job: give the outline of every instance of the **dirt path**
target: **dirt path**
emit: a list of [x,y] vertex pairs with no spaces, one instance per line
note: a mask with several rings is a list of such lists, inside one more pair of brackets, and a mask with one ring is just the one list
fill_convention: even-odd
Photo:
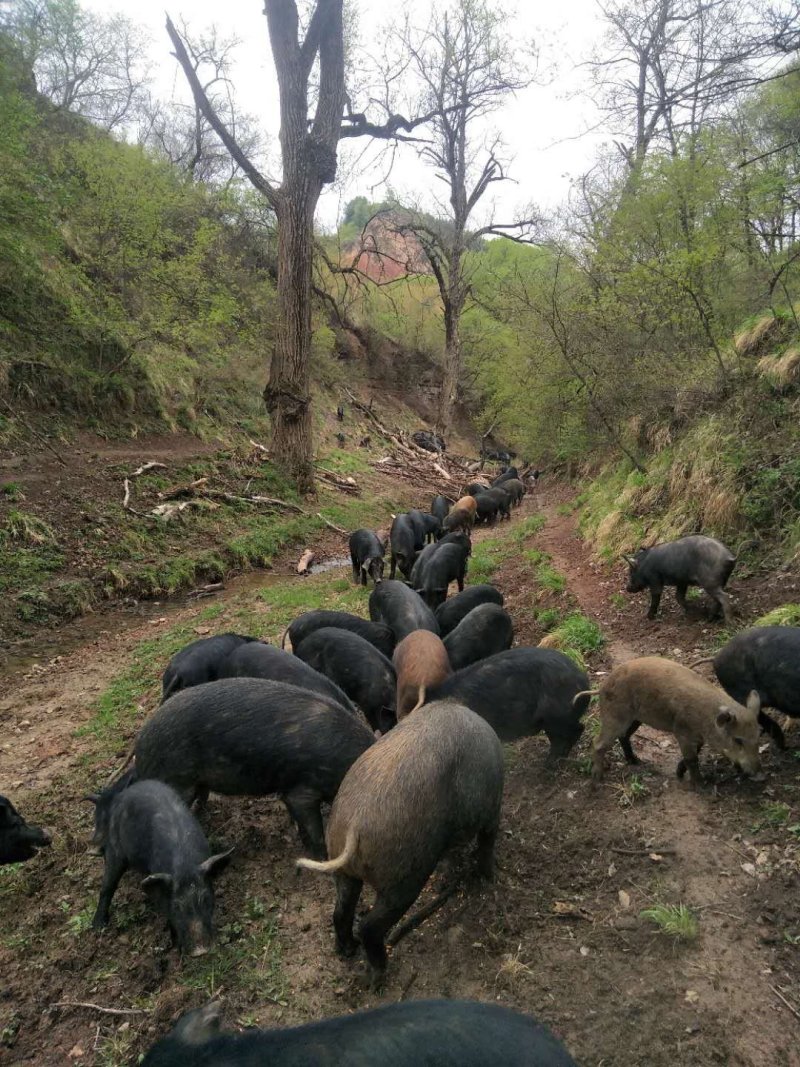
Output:
[[[701,932],[696,950],[678,951],[660,978],[664,998],[682,1000],[681,1009],[687,1023],[683,1038],[674,1035],[676,1053],[684,1042],[687,1052],[677,1062],[706,1062],[688,1051],[692,1045],[706,1044],[709,1035],[700,1014],[716,1014],[728,1036],[729,1052],[719,1062],[753,1065],[799,1062],[797,1023],[776,1003],[775,986],[787,979],[797,989],[796,959],[786,972],[776,966],[774,938],[765,935],[788,892],[772,864],[777,858],[768,842],[755,850],[750,839],[747,811],[758,807],[759,787],[733,783],[730,772],[720,767],[724,781],[713,793],[685,790],[673,777],[679,752],[674,741],[655,731],[642,727],[635,739],[637,752],[646,762],[647,802],[612,820],[604,818],[606,828],[616,821],[631,844],[637,840],[645,844],[640,881],[631,879],[639,904],[647,903],[648,893],[637,892],[650,881],[652,898],[686,901],[700,917]],[[609,668],[641,655],[660,654],[685,662],[694,659],[712,631],[705,619],[685,619],[675,604],[665,604],[664,621],[649,623],[641,596],[619,605],[617,593],[624,583],[624,567],[609,568],[592,560],[575,528],[575,519],[550,501],[543,505],[548,522],[535,541],[568,579],[568,587],[584,613],[599,622],[606,637]],[[610,797],[625,774],[618,763],[598,789],[597,804]],[[773,780],[764,797],[784,797],[793,786]],[[651,848],[662,858],[654,860]]]
[[[507,748],[507,778],[497,881],[491,888],[469,884],[392,952],[386,989],[380,997],[366,992],[361,965],[336,957],[329,929],[334,892],[328,879],[294,869],[299,844],[283,807],[276,799],[213,798],[203,823],[215,846],[236,846],[235,861],[217,888],[218,947],[212,957],[180,964],[160,924],[145,907],[135,878],[122,881],[111,929],[99,938],[87,929],[100,878],[99,862],[88,854],[89,814],[79,803],[86,760],[96,759],[92,734],[75,735],[92,715],[92,704],[130,666],[132,650],[167,627],[183,626],[187,638],[262,620],[273,627],[298,610],[271,606],[269,583],[262,574],[231,583],[211,620],[205,603],[184,604],[154,617],[92,635],[70,653],[31,669],[0,696],[0,782],[56,830],[57,846],[10,878],[0,878],[0,959],[6,991],[0,1002],[0,1062],[121,1067],[150,1044],[178,1013],[221,992],[230,1024],[286,1025],[409,997],[464,996],[506,1003],[539,1016],[563,1038],[581,1067],[793,1067],[800,1064],[800,1025],[773,990],[800,1006],[798,850],[787,826],[800,821],[797,762],[772,762],[766,787],[743,786],[722,764],[707,768],[717,787],[695,794],[675,782],[675,745],[653,732],[636,743],[647,764],[634,781],[616,757],[598,788],[584,774],[590,730],[572,761],[555,776],[544,771],[545,741],[535,737]],[[645,652],[664,652],[688,660],[712,632],[703,620],[686,622],[668,602],[663,623],[647,624],[640,599],[617,600],[621,571],[594,565],[555,493],[524,505],[528,514],[541,506],[548,523],[522,546],[547,551],[567,580],[569,596],[600,623],[609,643],[594,670]],[[492,578],[504,593],[523,645],[536,640],[537,588],[516,544]],[[687,905],[699,919],[696,939],[676,943],[639,914],[654,903]],[[88,1009],[53,1009],[63,1001],[134,1007],[148,1013],[123,1020],[99,1016]],[[145,701],[154,700],[161,658],[143,666]],[[765,822],[764,803],[785,804],[787,814],[779,825]],[[516,512],[512,521],[477,536],[510,539],[520,519]],[[257,594],[259,617],[240,616]],[[435,894],[444,875],[436,875],[426,894]]]

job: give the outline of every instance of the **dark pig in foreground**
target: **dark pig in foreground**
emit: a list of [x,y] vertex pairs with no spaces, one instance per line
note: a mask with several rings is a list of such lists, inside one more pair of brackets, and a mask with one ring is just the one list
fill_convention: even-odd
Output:
[[502,606],[492,603],[486,603],[477,606],[465,616],[462,620],[444,639],[444,645],[453,670],[457,671],[494,654],[510,649],[513,643],[514,631],[512,619]]
[[251,678],[225,679],[181,692],[162,704],[142,728],[135,742],[136,768],[140,778],[157,778],[202,803],[211,791],[225,795],[263,796],[279,793],[298,828],[302,843],[315,856],[325,856],[320,803],[333,799],[346,772],[357,757],[375,741],[371,730],[350,712],[330,698],[284,683]]
[[605,754],[618,738],[628,763],[639,763],[632,749],[630,738],[642,724],[673,733],[680,746],[682,757],[677,767],[677,775],[681,779],[688,768],[692,784],[701,783],[698,756],[703,744],[725,756],[746,774],[754,778],[761,777],[758,718],[760,703],[756,691],[749,694],[745,707],[726,697],[722,691],[687,667],[659,657],[641,657],[617,666],[604,680],[599,689],[599,713],[601,728],[593,747],[593,776],[599,779],[603,774]]
[[302,658],[275,647],[259,643],[238,647],[229,657],[224,665],[221,678],[257,678],[285,683],[326,696],[334,700],[355,716],[356,710],[346,693],[331,680],[311,667]]
[[304,613],[291,623],[283,635],[281,647],[285,648],[287,635],[292,648],[295,652],[304,639],[316,630],[325,627],[333,627],[355,633],[369,642],[387,657],[391,657],[395,643],[391,630],[385,625],[371,621],[347,612],[320,609]]
[[[394,517],[390,532],[390,579],[394,579],[398,567],[406,579],[410,577],[417,553],[418,532],[414,523],[408,514],[402,513]],[[420,550],[424,542],[424,527],[422,537],[419,543]]]
[[43,829],[28,824],[9,799],[0,794],[0,865],[23,862],[33,858],[38,849],[51,845],[51,838]]
[[400,721],[425,703],[426,691],[440,684],[453,672],[444,644],[438,636],[426,630],[418,630],[405,637],[396,647],[393,658],[397,681],[396,718]]
[[256,642],[257,638],[227,633],[195,641],[186,646],[173,656],[164,672],[162,683],[162,701],[183,689],[217,680],[221,676],[220,671],[228,656],[237,648],[244,644]]
[[510,741],[544,732],[550,743],[549,762],[566,757],[584,732],[581,717],[589,706],[590,697],[588,693],[575,700],[576,696],[588,689],[588,678],[567,655],[551,649],[520,647],[495,654],[457,672],[428,696],[432,700],[453,699],[472,709],[492,726],[501,740]]
[[455,628],[467,614],[480,604],[491,603],[502,606],[504,602],[503,594],[494,586],[487,584],[470,585],[461,592],[450,598],[436,609],[436,618],[443,638]]
[[335,683],[362,711],[373,729],[385,733],[396,723],[395,702],[396,678],[393,663],[369,643],[356,634],[335,628],[321,628],[302,641],[296,653],[303,661]]
[[700,535],[693,535],[647,549],[642,547],[634,557],[624,557],[629,567],[628,593],[635,593],[648,588],[650,595],[649,620],[656,617],[664,586],[675,586],[677,603],[687,612],[686,592],[690,586],[701,587],[715,602],[715,614],[722,614],[727,625],[733,620],[728,597],[724,590],[736,563],[736,558],[724,544],[712,538]]
[[386,967],[385,937],[418,897],[443,854],[453,845],[476,838],[478,871],[486,878],[493,877],[495,844],[502,800],[504,764],[501,743],[486,722],[454,701],[440,701],[421,708],[402,721],[353,764],[343,782],[332,807],[326,834],[330,862],[299,861],[300,866],[335,875],[337,900],[333,919],[339,953],[351,957],[359,947],[352,928],[364,881],[376,891],[375,903],[360,925],[359,935],[367,960],[373,987],[379,985]]
[[362,586],[366,586],[368,577],[376,584],[382,580],[384,568],[384,547],[376,532],[372,530],[362,528],[355,531],[350,535],[349,544],[354,583],[360,582]]
[[385,580],[371,592],[369,600],[369,612],[372,620],[389,626],[397,643],[414,630],[425,629],[438,634],[438,625],[432,611],[416,592],[400,581]]
[[[756,691],[763,707],[769,707],[791,717],[800,717],[800,627],[782,626],[763,626],[746,630],[733,637],[713,658],[714,671],[724,690],[739,704],[746,704],[750,693]],[[785,746],[783,731],[775,721],[761,710],[759,714],[759,723],[781,749]]]
[[268,1030],[248,1029],[243,1032],[220,1033],[220,1001],[215,1001],[182,1017],[170,1033],[151,1048],[142,1062],[142,1067],[257,1067],[370,1067],[483,1067],[494,1064],[504,1067],[577,1067],[563,1045],[535,1019],[498,1004],[456,1000],[418,1000],[396,1003],[294,1027]]
[[174,941],[184,955],[203,956],[212,944],[214,898],[212,880],[228,862],[232,850],[213,856],[201,827],[180,796],[169,786],[160,781],[141,780],[120,791],[110,790],[92,798],[105,827],[103,835],[105,866],[98,906],[92,924],[96,930],[108,926],[111,901],[123,875],[129,868],[144,876],[141,886],[165,915]]

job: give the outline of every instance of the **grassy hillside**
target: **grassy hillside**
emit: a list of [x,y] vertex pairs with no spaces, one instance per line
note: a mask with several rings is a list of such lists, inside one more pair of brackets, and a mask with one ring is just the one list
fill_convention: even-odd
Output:
[[6,418],[22,410],[120,433],[148,427],[198,429],[216,421],[253,423],[261,418],[260,396],[269,348],[274,289],[268,273],[272,223],[248,195],[193,184],[181,173],[137,147],[118,142],[72,114],[57,111],[33,92],[25,73],[6,46],[0,56],[0,389]]
[[644,458],[645,473],[637,471],[628,460],[612,462],[593,476],[579,499],[582,529],[599,552],[609,557],[645,544],[699,532],[721,537],[734,549],[744,543],[750,554],[778,561],[798,561],[800,554],[800,335],[792,313],[758,315],[745,322],[732,340],[731,357],[737,360],[724,387],[692,396],[688,389],[682,403],[656,423],[632,419],[627,428],[629,442]]

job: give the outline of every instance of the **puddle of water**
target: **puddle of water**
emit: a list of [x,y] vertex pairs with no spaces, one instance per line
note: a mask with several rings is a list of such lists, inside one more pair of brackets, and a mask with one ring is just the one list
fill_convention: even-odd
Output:
[[351,566],[351,560],[349,556],[343,557],[336,557],[322,561],[318,563],[312,563],[309,568],[308,573],[313,575],[320,574],[342,567]]

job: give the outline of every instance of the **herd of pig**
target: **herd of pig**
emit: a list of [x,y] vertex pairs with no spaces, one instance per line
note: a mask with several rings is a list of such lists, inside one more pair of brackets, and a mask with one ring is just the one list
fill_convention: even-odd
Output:
[[[373,582],[367,619],[340,611],[312,610],[290,623],[280,649],[255,638],[230,633],[195,641],[173,656],[163,675],[161,704],[135,738],[132,764],[105,790],[88,798],[95,806],[94,844],[106,863],[93,927],[107,926],[112,896],[127,869],[140,873],[144,891],[165,915],[175,943],[187,955],[202,955],[212,946],[214,877],[231,861],[233,849],[213,855],[197,816],[211,792],[231,796],[281,796],[306,851],[297,866],[334,876],[336,949],[347,958],[363,950],[372,987],[380,986],[387,966],[386,938],[417,899],[443,855],[456,844],[474,842],[477,873],[491,879],[503,796],[504,763],[501,743],[544,732],[549,740],[548,763],[567,757],[583,732],[582,719],[594,694],[586,675],[567,655],[548,647],[512,647],[514,631],[500,592],[492,585],[465,585],[474,524],[508,518],[526,491],[512,467],[491,484],[471,483],[458,501],[436,496],[429,511],[396,515],[388,537],[358,529],[349,538],[354,582]],[[219,1034],[217,1005],[191,1012],[145,1056],[144,1064],[352,1063],[527,1064],[557,1067],[574,1063],[559,1041],[533,1019],[494,1005],[454,1001],[416,1001],[286,1030]],[[657,656],[633,660],[611,671],[598,689],[600,730],[594,744],[593,774],[601,776],[605,753],[617,739],[628,762],[636,762],[630,738],[642,722],[674,734],[682,752],[677,772],[700,782],[698,755],[703,745],[723,754],[748,775],[760,776],[760,727],[781,747],[784,735],[763,707],[800,717],[800,627],[766,627],[741,632],[712,660],[722,690],[688,668]],[[727,619],[731,613],[725,588],[736,559],[719,541],[697,536],[642,551],[630,560],[629,592],[650,589],[652,618],[664,587],[673,585],[684,608],[689,585],[704,588]],[[0,863],[27,860],[49,839],[0,797]],[[375,891],[375,902],[354,931],[357,906],[365,882]],[[390,578],[383,580],[386,548],[390,549]],[[332,805],[324,828],[322,804]]]

